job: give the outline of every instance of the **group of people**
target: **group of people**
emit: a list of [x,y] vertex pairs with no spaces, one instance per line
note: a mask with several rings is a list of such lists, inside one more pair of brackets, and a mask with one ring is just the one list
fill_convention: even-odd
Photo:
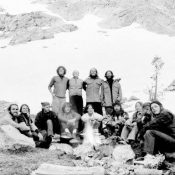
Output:
[[[163,108],[163,106],[159,101],[155,101],[143,103],[139,101],[135,105],[135,111],[131,118],[128,114],[122,107],[122,92],[120,82],[119,84],[120,79],[115,79],[112,71],[110,70],[106,71],[105,76],[106,80],[99,79],[97,69],[93,68],[90,71],[89,77],[84,81],[79,78],[79,72],[74,70],[72,79],[65,78],[66,71],[65,67],[59,66],[57,70],[58,75],[53,77],[50,82],[48,88],[53,98],[52,106],[49,102],[41,102],[42,109],[36,116],[33,122],[30,116],[30,109],[28,105],[24,104],[19,108],[17,104],[11,104],[8,109],[8,115],[5,119],[0,121],[0,125],[8,123],[19,129],[21,133],[29,137],[32,137],[36,144],[36,147],[49,148],[50,145],[53,139],[60,135],[64,138],[70,138],[77,139],[80,133],[90,126],[101,134],[107,138],[111,136],[118,136],[120,139],[120,143],[129,144],[139,143],[142,147],[142,154],[155,154],[159,152],[163,153],[166,152],[175,151],[175,116],[169,111]],[[84,89],[86,93],[86,105],[83,109],[83,101],[82,92]],[[69,102],[66,102],[66,91],[69,90]]]

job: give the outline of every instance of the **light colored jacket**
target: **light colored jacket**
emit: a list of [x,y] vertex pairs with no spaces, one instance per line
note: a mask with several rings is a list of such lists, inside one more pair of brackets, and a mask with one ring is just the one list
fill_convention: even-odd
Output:
[[60,78],[60,76],[54,76],[51,80],[49,85],[48,87],[49,89],[53,87],[51,86],[54,86],[54,91],[52,92],[56,95],[55,96],[62,98],[65,98],[67,88],[67,84],[69,79],[66,77]]
[[87,78],[85,81],[86,85],[87,83],[86,90],[86,102],[101,102],[101,90],[102,80],[99,78],[93,79],[91,78]]
[[69,81],[69,94],[70,96],[79,95],[77,96],[82,96],[82,90],[83,84],[83,80],[82,80],[78,78],[79,79],[73,78],[72,77]]
[[102,94],[101,92],[102,104],[104,106],[111,106],[117,101],[121,102],[122,98],[122,91],[120,83],[119,84],[118,80],[114,80],[112,86],[112,95],[111,97],[111,92],[109,84],[107,81],[103,81],[102,86]]

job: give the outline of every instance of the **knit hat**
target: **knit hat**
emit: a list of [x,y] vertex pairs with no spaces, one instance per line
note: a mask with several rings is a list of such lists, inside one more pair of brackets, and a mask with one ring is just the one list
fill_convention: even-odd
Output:
[[50,103],[48,102],[41,102],[42,107],[49,106],[50,106]]

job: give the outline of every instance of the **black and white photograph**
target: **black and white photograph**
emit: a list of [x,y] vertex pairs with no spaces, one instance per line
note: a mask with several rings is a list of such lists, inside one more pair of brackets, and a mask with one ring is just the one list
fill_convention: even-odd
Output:
[[0,175],[175,175],[175,170],[175,0],[0,0],[0,112]]

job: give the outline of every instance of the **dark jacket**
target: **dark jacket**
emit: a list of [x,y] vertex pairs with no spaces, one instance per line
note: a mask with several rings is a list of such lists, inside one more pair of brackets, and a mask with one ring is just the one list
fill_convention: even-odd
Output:
[[167,110],[163,110],[160,114],[154,116],[153,120],[146,125],[145,125],[143,129],[144,129],[144,132],[146,132],[146,130],[155,130],[160,131],[168,135],[173,137],[174,139],[175,137],[175,117],[171,112]]
[[52,111],[50,111],[46,113],[42,110],[42,111],[38,113],[35,119],[35,124],[40,132],[42,130],[47,130],[47,120],[49,120],[50,119],[53,123],[53,132],[59,134],[60,132],[60,124],[56,114]]

